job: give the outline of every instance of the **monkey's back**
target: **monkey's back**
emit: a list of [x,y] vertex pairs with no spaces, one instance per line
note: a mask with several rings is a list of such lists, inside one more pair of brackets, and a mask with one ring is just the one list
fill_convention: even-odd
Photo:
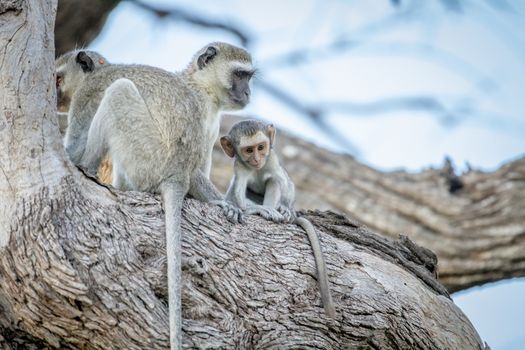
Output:
[[[183,173],[193,173],[204,161],[205,149],[201,146],[205,135],[205,127],[204,120],[206,112],[199,100],[198,92],[191,88],[182,78],[180,74],[171,73],[154,67],[135,65],[110,65],[90,76],[91,83],[85,84],[87,90],[78,92],[95,95],[99,102],[104,95],[102,91],[89,91],[90,86],[102,86],[104,90],[119,79],[124,78],[133,82],[141,97],[144,108],[140,102],[124,95],[114,101],[110,128],[114,134],[108,137],[110,152],[117,155],[114,161],[126,168],[131,181],[137,190],[157,192],[159,184],[165,179]],[[119,152],[111,152],[112,148],[118,148]],[[187,170],[181,173],[181,168]],[[152,170],[151,164],[155,165]]]

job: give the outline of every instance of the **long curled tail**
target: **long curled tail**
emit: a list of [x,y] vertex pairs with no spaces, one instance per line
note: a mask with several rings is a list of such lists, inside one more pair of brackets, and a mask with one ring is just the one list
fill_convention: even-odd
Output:
[[313,252],[317,268],[317,275],[320,288],[321,296],[325,312],[330,318],[335,318],[335,309],[332,298],[328,283],[327,270],[319,239],[311,222],[305,218],[297,217],[294,222],[305,230],[309,239]]
[[181,287],[182,283],[181,260],[181,213],[183,204],[183,200],[187,190],[180,182],[168,179],[164,181],[160,187],[164,206],[165,215],[166,237],[167,270],[168,286],[169,308],[170,342],[170,346],[172,350],[180,350],[182,346],[182,327],[181,304]]

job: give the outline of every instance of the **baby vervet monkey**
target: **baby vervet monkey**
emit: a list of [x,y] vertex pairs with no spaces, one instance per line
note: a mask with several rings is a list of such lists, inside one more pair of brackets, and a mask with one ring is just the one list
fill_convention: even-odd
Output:
[[297,217],[293,207],[295,200],[295,192],[294,185],[287,172],[279,163],[277,154],[273,152],[276,130],[273,125],[254,120],[245,120],[234,125],[227,136],[221,137],[220,142],[224,151],[229,157],[234,158],[234,174],[225,198],[248,214],[258,214],[267,219],[278,222],[292,222],[303,228],[306,232],[310,241],[316,263],[322,301],[326,314],[331,317],[335,317],[335,309],[328,284],[326,266],[318,237],[312,224],[305,218]]

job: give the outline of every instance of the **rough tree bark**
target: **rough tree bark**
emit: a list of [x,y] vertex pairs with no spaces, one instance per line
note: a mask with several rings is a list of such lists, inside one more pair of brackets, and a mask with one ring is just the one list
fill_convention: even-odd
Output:
[[[2,99],[0,121],[0,343],[4,348],[137,349],[166,348],[168,343],[163,213],[157,196],[137,192],[121,193],[88,178],[71,165],[62,149],[56,119],[53,62],[54,55],[52,29],[56,0],[2,1],[0,8],[0,42],[5,49],[0,54],[0,89]],[[247,225],[234,225],[224,221],[220,209],[189,199],[184,206],[184,283],[183,296],[185,348],[320,348],[324,349],[367,348],[482,349],[484,345],[468,320],[449,298],[446,291],[434,278],[436,263],[434,254],[404,238],[394,241],[377,235],[341,216],[327,212],[307,213],[317,228],[324,247],[338,318],[329,321],[323,314],[316,284],[314,263],[305,234],[297,226],[273,224],[251,216]]]

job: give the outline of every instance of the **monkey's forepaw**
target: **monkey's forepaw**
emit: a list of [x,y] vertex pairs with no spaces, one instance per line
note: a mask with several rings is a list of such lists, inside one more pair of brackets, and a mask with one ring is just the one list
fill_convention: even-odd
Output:
[[253,206],[250,206],[243,212],[247,215],[258,215],[268,220],[279,223],[284,221],[284,217],[275,209],[257,205]]
[[278,205],[277,211],[283,216],[284,220],[282,220],[286,223],[289,223],[295,220],[296,215],[294,210],[282,205],[280,205],[279,207]]
[[209,202],[212,204],[218,205],[222,209],[224,214],[228,220],[229,221],[233,223],[239,223],[244,224],[245,222],[243,214],[241,210],[241,209],[226,201],[222,200],[216,200]]

